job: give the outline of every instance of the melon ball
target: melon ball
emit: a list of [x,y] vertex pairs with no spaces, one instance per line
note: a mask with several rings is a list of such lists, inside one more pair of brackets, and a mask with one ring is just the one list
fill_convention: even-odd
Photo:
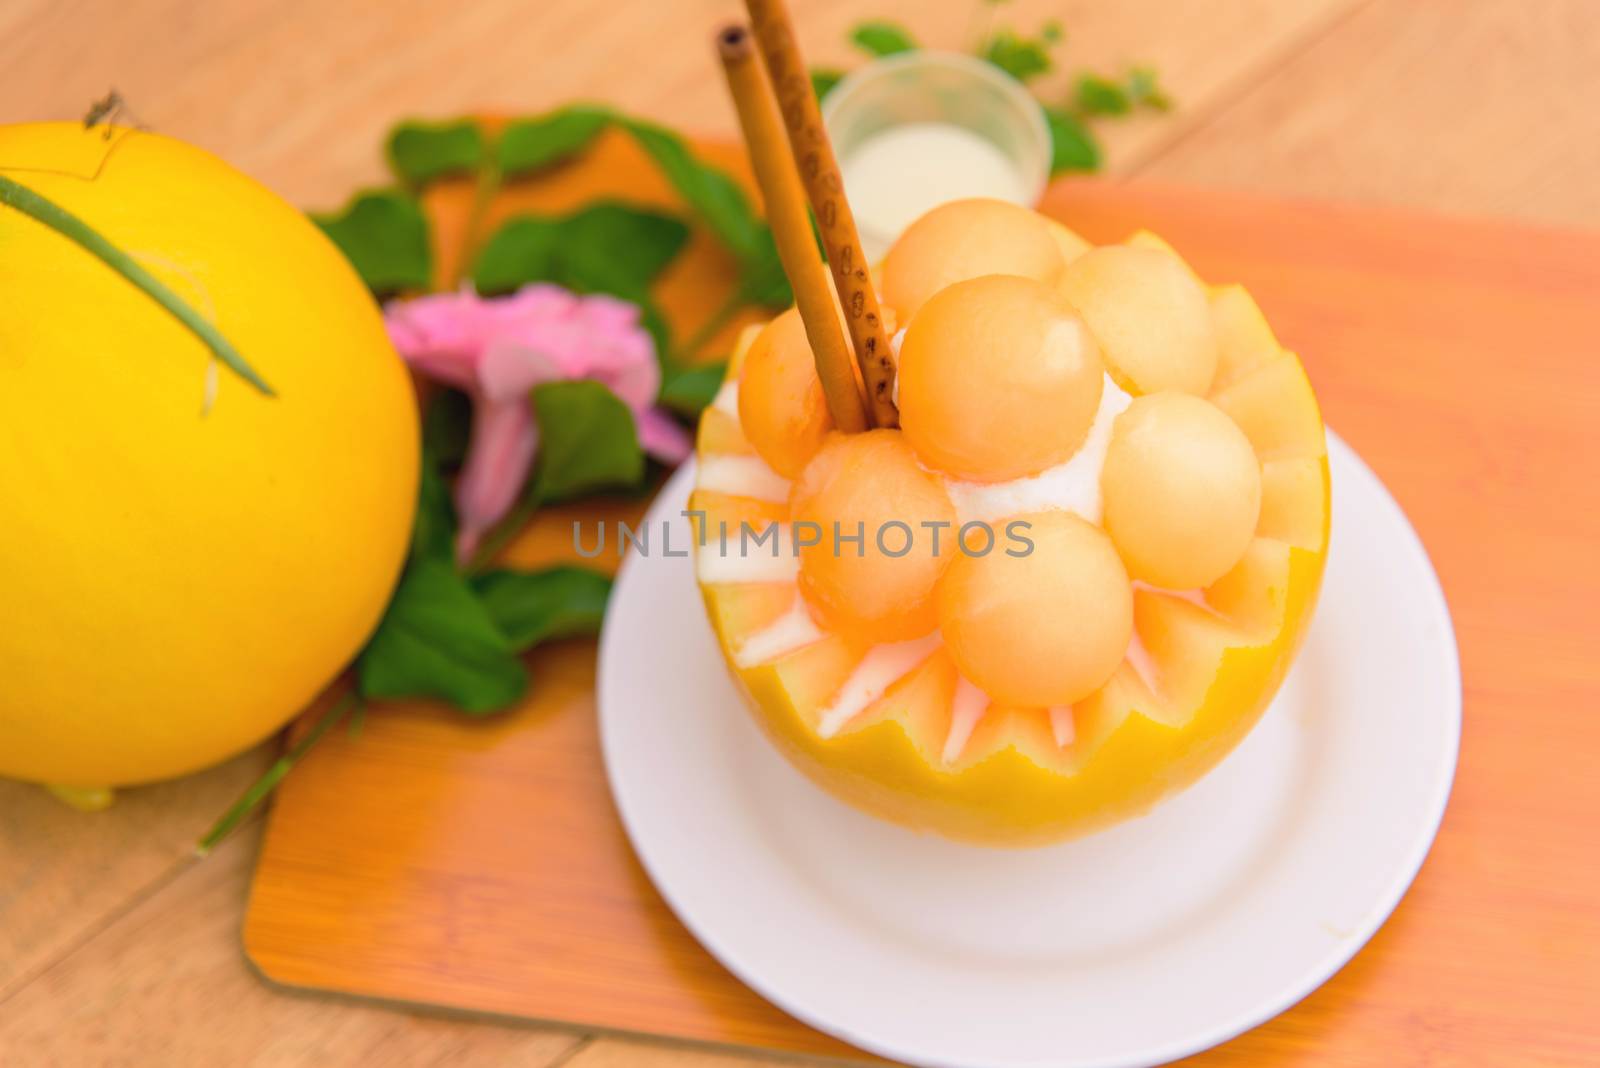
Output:
[[739,379],[738,408],[742,431],[764,461],[784,478],[795,479],[822,445],[833,424],[802,320],[794,307],[774,318],[757,336],[746,354]]
[[995,526],[994,549],[983,556],[957,554],[938,586],[937,607],[942,636],[962,674],[1001,704],[1029,707],[1067,706],[1091,694],[1110,678],[1126,654],[1133,628],[1133,603],[1130,579],[1110,539],[1098,528],[1071,512],[1053,511],[1025,515]]
[[932,594],[938,578],[952,558],[956,514],[940,480],[921,467],[899,431],[882,429],[854,434],[831,434],[791,489],[790,512],[800,564],[800,585],[810,603],[832,629],[878,640],[901,640],[929,633],[937,626]]
[[1001,481],[1034,474],[1068,459],[1084,440],[1098,408],[1103,387],[1103,367],[1098,346],[1080,318],[1049,286],[1026,277],[992,275],[955,283],[926,302],[906,334],[900,351],[898,404],[904,436],[925,464],[958,478],[979,481]]
[[1244,554],[1253,536],[1261,504],[1261,468],[1246,435],[1225,413],[1204,399],[1180,393],[1164,392],[1139,397],[1117,418],[1102,474],[1104,524],[1133,577],[1160,587],[1183,590],[1207,586],[1227,573]]
[[1054,284],[1064,267],[1061,250],[1045,218],[1026,208],[1006,201],[977,198],[948,202],[926,213],[903,232],[884,258],[882,291],[885,303],[895,310],[899,323],[908,324],[921,306],[937,292],[957,282],[990,274],[1014,274]]
[[1119,383],[1136,395],[1170,389],[1203,396],[1210,386],[1218,361],[1218,345],[1205,289],[1174,253],[1151,247],[1101,246],[1077,258],[1061,274],[1060,292],[1081,313],[1102,348],[1109,371]]

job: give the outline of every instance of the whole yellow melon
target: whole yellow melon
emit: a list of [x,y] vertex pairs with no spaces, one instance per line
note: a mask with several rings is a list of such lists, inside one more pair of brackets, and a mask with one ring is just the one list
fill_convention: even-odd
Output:
[[167,310],[84,248],[15,208],[0,210],[0,661],[0,775],[76,788],[131,784],[181,775],[222,760],[273,733],[323,689],[356,654],[380,618],[404,560],[416,496],[420,438],[414,395],[372,299],[344,257],[299,210],[200,148],[148,132],[53,122],[0,127],[0,174],[69,212],[125,252],[217,328],[274,392],[269,396],[216,362],[211,351]]

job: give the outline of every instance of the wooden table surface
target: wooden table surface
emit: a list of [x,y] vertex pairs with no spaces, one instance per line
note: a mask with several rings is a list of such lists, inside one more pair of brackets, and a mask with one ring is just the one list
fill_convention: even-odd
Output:
[[[1001,11],[1024,28],[1053,13],[1067,26],[1066,64],[1114,68],[1135,60],[1159,66],[1180,108],[1107,131],[1110,174],[1600,228],[1600,2],[1585,0],[1016,0]],[[696,132],[730,135],[735,127],[705,43],[712,28],[738,11],[735,0],[639,0],[600,6],[589,0],[481,0],[460,4],[399,0],[5,0],[0,12],[0,121],[80,117],[88,101],[117,86],[144,123],[214,149],[302,205],[330,207],[356,186],[381,179],[378,144],[393,118],[477,109],[535,110],[576,97],[598,98]],[[107,814],[74,814],[35,788],[0,781],[0,1065],[418,1065],[476,1063],[544,1068],[680,1068],[768,1063],[733,1055],[282,993],[259,982],[240,953],[239,924],[260,824],[254,824],[203,863],[189,858],[195,836],[271,759],[265,746],[198,777],[125,793]],[[811,60],[844,63],[843,31],[862,15],[900,18],[931,45],[960,46],[977,4],[968,0],[802,0],[795,4]],[[1288,1051],[1272,1063],[1307,1063]]]

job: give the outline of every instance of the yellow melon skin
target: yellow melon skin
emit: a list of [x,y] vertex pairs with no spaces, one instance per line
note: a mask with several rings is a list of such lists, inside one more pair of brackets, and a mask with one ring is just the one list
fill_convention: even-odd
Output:
[[208,153],[158,134],[57,123],[0,127],[0,172],[74,214],[126,252],[211,321],[278,394],[267,398],[226,368],[217,367],[208,411],[210,352],[165,310],[78,246],[16,210],[0,212],[0,557],[0,775],[68,787],[71,798],[103,798],[95,788],[162,780],[216,763],[272,734],[323,690],[357,653],[383,612],[404,559],[417,492],[419,432],[413,389],[368,292],[339,251],[293,206]]
[[[1323,555],[1295,548],[1292,552],[1286,627],[1263,645],[1229,649],[1201,706],[1185,726],[1173,727],[1137,712],[1120,721],[1080,768],[1053,766],[1014,744],[955,771],[941,770],[900,719],[886,718],[859,730],[822,740],[796,705],[774,664],[732,672],[764,732],[793,765],[834,796],[894,823],[977,844],[1006,847],[1036,846],[1084,835],[1147,812],[1162,799],[1189,786],[1214,767],[1254,727],[1282,681],[1301,642],[1320,584]],[[707,586],[704,596],[721,646],[728,651],[733,637],[716,625],[718,590]]]
[[[1135,586],[1135,629],[1159,671],[1159,694],[1126,661],[1099,691],[1073,706],[1075,738],[1061,745],[1052,733],[1048,710],[990,708],[957,756],[946,759],[955,668],[942,647],[829,738],[818,727],[823,710],[866,650],[834,634],[766,663],[741,667],[737,654],[747,638],[790,608],[793,597],[780,582],[701,583],[708,616],[731,672],[762,730],[785,757],[821,788],[864,811],[910,828],[980,845],[1027,848],[1081,836],[1142,814],[1210,771],[1253,728],[1281,685],[1305,636],[1320,589],[1329,535],[1329,474],[1322,423],[1297,357],[1279,347],[1249,296],[1235,286],[1209,290],[1227,374],[1218,376],[1208,396],[1241,427],[1263,465],[1263,506],[1253,542],[1233,570],[1204,591],[1205,608],[1184,597]],[[709,523],[771,513],[732,493],[696,490],[690,508],[705,511]],[[701,428],[700,456],[739,453],[738,428],[715,418]]]

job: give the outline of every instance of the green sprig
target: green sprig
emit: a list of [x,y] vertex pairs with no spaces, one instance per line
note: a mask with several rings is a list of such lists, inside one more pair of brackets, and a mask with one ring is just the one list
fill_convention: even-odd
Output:
[[0,174],[0,204],[14,208],[77,244],[122,276],[166,310],[188,329],[225,365],[266,396],[275,396],[274,391],[246,361],[218,330],[185,301],[151,274],[129,255],[76,216],[29,188]]
[[884,20],[876,20],[859,23],[850,33],[850,42],[858,48],[876,57],[883,57],[916,50],[918,46],[909,32],[903,26]]
[[[1128,117],[1137,107],[1166,112],[1174,103],[1159,85],[1153,68],[1134,66],[1120,82],[1086,70],[1077,74],[1071,98],[1057,105],[1045,104],[1044,110],[1052,142],[1051,176],[1067,172],[1092,172],[1100,169],[1103,157],[1090,120]],[[972,29],[974,54],[1024,84],[1057,70],[1055,54],[1067,35],[1059,19],[1047,19],[1032,36],[1010,28],[993,26],[993,14],[1008,0],[984,0],[975,8]],[[876,57],[914,50],[918,47],[910,32],[897,24],[874,20],[857,24],[846,37],[850,44]],[[844,71],[817,67],[810,72],[814,92],[820,100],[844,77]]]
[[360,708],[360,696],[352,689],[345,692],[322,716],[303,738],[273,764],[218,820],[196,845],[196,856],[205,857],[219,844],[272,792],[294,767],[320,740],[330,728],[354,708]]
[[374,296],[383,298],[399,292],[426,289],[434,269],[427,220],[416,194],[407,189],[373,190],[355,195],[341,211],[310,214],[311,221],[337,246]]

